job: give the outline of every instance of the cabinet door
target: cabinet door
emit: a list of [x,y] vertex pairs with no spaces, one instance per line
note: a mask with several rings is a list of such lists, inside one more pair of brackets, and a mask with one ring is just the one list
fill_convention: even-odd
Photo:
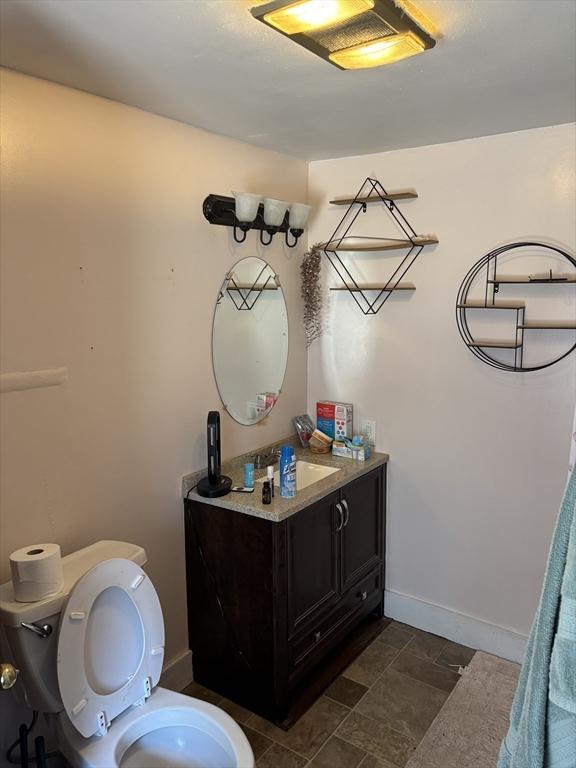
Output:
[[334,509],[340,495],[336,492],[287,519],[287,541],[288,623],[290,636],[301,629],[316,622],[322,614],[338,597],[338,538],[335,522],[337,515]]
[[344,525],[341,532],[341,567],[342,591],[344,592],[382,561],[383,551],[384,493],[382,471],[378,469],[348,484],[342,489],[340,502],[344,508]]

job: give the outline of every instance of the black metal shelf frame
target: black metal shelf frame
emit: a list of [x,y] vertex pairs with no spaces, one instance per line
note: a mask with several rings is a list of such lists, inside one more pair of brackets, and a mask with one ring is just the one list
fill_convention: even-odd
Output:
[[[517,372],[526,372],[540,370],[551,366],[563,359],[576,349],[576,341],[565,351],[549,362],[533,366],[523,366],[524,331],[532,329],[525,316],[526,306],[518,301],[497,303],[496,298],[501,286],[506,284],[506,279],[498,280],[498,256],[515,249],[539,248],[555,253],[566,259],[571,266],[576,270],[576,259],[559,247],[540,242],[530,241],[522,241],[502,246],[488,253],[472,266],[459,287],[456,303],[456,321],[461,337],[474,355],[487,364],[501,370]],[[496,347],[494,343],[482,347],[480,342],[471,333],[468,323],[467,312],[488,309],[516,311],[515,343],[514,350],[514,364],[508,364],[491,357],[485,350],[491,346]],[[485,269],[484,301],[468,301],[468,295],[474,281]],[[549,279],[539,278],[527,281],[524,285],[569,285],[574,281],[555,278],[551,275]],[[541,330],[572,330],[569,324],[559,320],[554,328],[554,321],[543,321],[551,324],[541,326]]]
[[[423,249],[424,244],[416,242],[418,235],[379,180],[367,177],[351,202],[333,234],[322,247],[323,252],[364,315],[376,315],[411,267]],[[406,237],[398,242],[400,248],[407,247],[408,251],[391,276],[382,287],[374,289],[363,289],[354,277],[338,253],[339,247],[347,236],[359,216],[367,211],[367,204],[365,199],[369,197],[380,201]],[[396,238],[378,237],[363,237],[364,240],[386,240],[393,242]],[[373,294],[377,292],[375,298],[370,299],[367,293]]]

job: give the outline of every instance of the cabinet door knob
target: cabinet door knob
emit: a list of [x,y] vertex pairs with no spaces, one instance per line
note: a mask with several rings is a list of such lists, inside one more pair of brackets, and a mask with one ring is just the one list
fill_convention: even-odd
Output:
[[357,596],[361,601],[365,601],[367,598],[367,591],[361,591],[363,592],[359,592]]
[[345,519],[342,527],[346,527],[349,521],[349,509],[348,504],[346,499],[342,499],[342,505],[345,511]]
[[336,528],[336,532],[337,532],[341,531],[344,525],[343,509],[342,508],[341,503],[336,503],[335,507],[339,513],[339,517],[340,519],[338,527]]
[[314,633],[313,637],[315,642],[317,642],[321,639],[322,633],[319,631],[318,631]]

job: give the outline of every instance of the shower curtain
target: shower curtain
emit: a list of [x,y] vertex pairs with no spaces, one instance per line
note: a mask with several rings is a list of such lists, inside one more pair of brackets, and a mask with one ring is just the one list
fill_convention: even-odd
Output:
[[509,731],[501,747],[498,768],[576,768],[576,412],[572,434],[568,481],[553,537],[542,593],[528,642],[524,661],[511,711]]

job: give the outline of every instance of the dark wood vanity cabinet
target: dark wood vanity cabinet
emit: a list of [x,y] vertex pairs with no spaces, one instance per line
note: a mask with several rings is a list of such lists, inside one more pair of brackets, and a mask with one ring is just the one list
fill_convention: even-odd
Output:
[[385,465],[379,466],[279,523],[194,500],[185,502],[189,642],[193,653],[194,678],[198,682],[277,722],[283,721],[306,689],[325,676],[327,682],[349,663],[353,633],[371,617],[383,616],[385,537]]

